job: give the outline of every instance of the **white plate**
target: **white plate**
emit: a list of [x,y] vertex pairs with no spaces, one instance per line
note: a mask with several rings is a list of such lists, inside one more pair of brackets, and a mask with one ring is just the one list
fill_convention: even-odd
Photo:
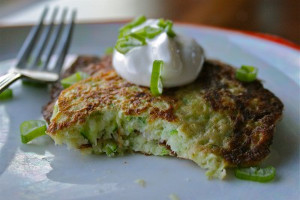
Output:
[[[230,199],[298,199],[300,194],[299,189],[299,135],[300,131],[299,122],[299,112],[300,92],[299,73],[300,67],[298,51],[280,44],[234,32],[206,27],[198,27],[183,25],[177,25],[176,30],[196,38],[199,43],[203,45],[208,56],[236,66],[244,64],[257,66],[259,70],[258,77],[264,81],[265,87],[269,89],[282,100],[285,106],[283,119],[277,126],[270,156],[263,164],[276,166],[277,176],[273,182],[263,184],[254,182],[249,182],[236,179],[230,170],[227,177],[224,181],[216,180],[208,180],[204,174],[205,171],[190,161],[175,158],[148,156],[135,154],[114,158],[94,155],[84,156],[77,151],[69,150],[64,146],[55,146],[51,139],[46,136],[37,140],[32,144],[25,145],[20,142],[19,124],[26,120],[41,118],[41,107],[49,100],[48,89],[25,86],[18,82],[13,85],[14,96],[12,100],[0,102],[0,195],[6,199],[134,199],[152,200],[157,199],[168,199],[170,194],[174,193],[181,199]],[[71,52],[82,54],[102,54],[105,48],[113,45],[120,24],[115,23],[111,24],[85,24],[77,25],[73,40]],[[14,56],[17,45],[12,38],[19,35],[23,39],[28,28],[24,27],[1,29],[3,35],[10,35],[0,48],[0,52],[4,52],[5,48],[10,51],[8,57]],[[12,65],[14,61],[2,61],[0,65],[0,73],[4,72]],[[136,178],[146,180],[146,186],[142,187],[135,183]],[[19,45],[22,39],[18,39]]]

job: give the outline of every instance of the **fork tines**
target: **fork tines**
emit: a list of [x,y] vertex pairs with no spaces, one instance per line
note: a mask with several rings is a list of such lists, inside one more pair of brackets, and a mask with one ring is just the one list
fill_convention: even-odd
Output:
[[[46,7],[43,12],[39,21],[37,25],[32,28],[24,43],[20,50],[17,58],[18,62],[15,67],[22,69],[25,68],[47,71],[51,71],[59,73],[63,65],[64,59],[67,53],[70,43],[74,25],[74,21],[76,16],[76,10],[72,10],[70,20],[65,20],[68,13],[68,9],[64,8],[59,19],[57,24],[55,23],[59,10],[57,7],[53,9],[49,25],[45,23],[45,19],[49,10],[50,9]],[[51,58],[53,54],[57,55],[55,64],[53,69],[50,70],[48,65]],[[67,23],[64,21],[68,21]]]

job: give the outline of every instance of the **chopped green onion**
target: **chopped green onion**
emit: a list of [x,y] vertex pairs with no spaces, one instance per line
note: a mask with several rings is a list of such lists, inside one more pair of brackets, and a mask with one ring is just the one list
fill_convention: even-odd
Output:
[[130,33],[130,30],[135,27],[140,25],[146,21],[146,17],[142,15],[143,16],[140,16],[136,18],[131,22],[125,25],[121,28],[120,27],[119,33],[120,31],[120,37],[121,35],[124,36],[128,34],[126,33]]
[[168,23],[166,27],[166,32],[169,37],[175,37],[176,35],[172,28],[173,27],[173,23],[171,22],[172,23]]
[[258,69],[252,66],[251,66],[242,65],[241,68],[237,69],[236,72],[236,78],[241,81],[247,82],[251,82],[255,80],[257,75]]
[[172,28],[173,28],[173,22],[169,20],[165,21],[164,19],[159,19],[159,21],[157,25],[162,28],[165,29],[165,30],[169,37],[175,37],[176,35]]
[[25,121],[20,125],[21,139],[22,143],[26,144],[27,143],[32,140],[40,136],[45,135],[46,127],[46,122],[41,120],[28,120],[30,121]]
[[144,28],[146,35],[146,37],[151,39],[155,37],[161,33],[162,31],[161,29],[148,26],[144,27]]
[[142,38],[141,36],[134,33],[132,33],[127,37],[131,37],[135,39],[140,40],[138,41],[142,43],[142,45],[144,45],[146,44],[146,40],[143,36]]
[[120,29],[117,44],[116,42],[115,48],[117,51],[123,54],[138,46],[146,45],[146,38],[151,39],[155,37],[164,31],[165,32],[166,32],[169,37],[175,37],[176,35],[174,31],[173,30],[173,23],[169,20],[166,21],[162,19],[159,20],[158,24],[159,28],[148,26],[146,26],[132,33],[132,29],[135,27],[140,25],[146,21],[146,16],[142,16],[137,18],[133,21],[127,24]]
[[114,47],[107,47],[105,51],[105,54],[108,55],[112,54],[114,49]]
[[145,27],[135,32],[134,33],[142,37],[151,39],[155,37],[161,33],[162,31],[162,29],[148,26],[145,26]]
[[108,142],[105,146],[105,151],[108,157],[109,156],[114,156],[114,155],[117,151],[117,144],[113,142]]
[[170,154],[170,150],[166,149],[168,148],[164,148],[160,151],[162,152],[158,155],[162,156],[169,155]]
[[122,38],[130,34],[131,32],[131,28],[126,28],[128,29],[125,29],[121,32],[119,34],[118,39]]
[[75,72],[77,73],[73,74],[72,75],[61,80],[61,83],[64,88],[67,88],[75,83],[80,81],[89,77],[89,75],[83,72]]
[[133,48],[138,46],[142,46],[146,44],[146,39],[136,34],[132,33],[131,34],[119,39],[118,40],[115,47],[116,50],[123,54],[127,53],[127,52]]
[[143,15],[140,16],[136,18],[132,21],[123,26],[120,30],[121,32],[123,29],[132,28],[140,25],[146,21],[146,17]]
[[9,89],[9,88],[5,90],[1,93],[0,94],[0,100],[4,100],[11,99],[13,97],[13,93],[12,89]]
[[178,131],[175,129],[170,132],[171,135],[174,135],[178,134]]
[[160,18],[157,25],[160,27],[165,28],[166,26],[166,21],[165,20],[161,18],[161,20]]
[[268,167],[264,168],[257,167],[241,168],[239,168],[235,169],[235,176],[240,179],[247,180],[249,180],[259,182],[268,182],[274,179],[276,172],[275,168],[271,166]]
[[89,140],[88,135],[89,134],[84,133],[86,132],[80,131],[80,133],[85,139]]
[[162,80],[161,78],[161,74],[164,62],[161,60],[155,60],[153,63],[152,73],[151,76],[150,89],[151,93],[155,96],[161,95],[163,90]]
[[42,88],[47,87],[48,84],[44,82],[37,81],[28,79],[26,79],[26,78],[22,80],[22,84],[26,86],[31,86],[39,88]]

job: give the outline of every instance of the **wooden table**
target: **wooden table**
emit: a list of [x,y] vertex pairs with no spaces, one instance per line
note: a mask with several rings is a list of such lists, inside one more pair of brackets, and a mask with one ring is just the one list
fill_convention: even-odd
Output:
[[[54,0],[45,2],[30,0],[32,4],[24,7],[15,12],[11,11],[7,16],[2,16],[7,9],[1,6],[0,11],[0,24],[34,23],[38,17],[44,6],[76,7],[78,11],[78,21],[102,21],[131,18],[137,15],[144,14],[148,17],[153,17],[157,18],[162,17],[178,21],[215,26],[234,29],[265,33],[276,35],[289,40],[300,45],[300,0],[75,0]],[[16,2],[21,0],[12,0]]]
[[168,5],[165,6],[165,10],[155,15],[155,17],[163,15],[175,20],[195,23],[222,27],[226,28],[273,34],[284,38],[294,42],[300,44],[300,0],[184,0],[170,0]]

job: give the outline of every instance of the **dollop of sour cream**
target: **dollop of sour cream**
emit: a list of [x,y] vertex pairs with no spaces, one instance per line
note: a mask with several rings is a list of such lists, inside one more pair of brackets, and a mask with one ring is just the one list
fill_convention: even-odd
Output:
[[[147,39],[147,44],[139,47],[135,47],[125,54],[121,53],[114,49],[112,63],[113,61],[113,67],[120,76],[130,82],[138,85],[150,87],[151,74],[154,60],[162,60],[164,63],[161,74],[163,87],[172,87],[181,86],[192,82],[196,79],[202,68],[205,58],[204,49],[193,39],[186,36],[177,34],[176,36],[172,38],[168,36],[166,32],[163,32],[152,39]],[[136,31],[146,26],[158,28],[158,20],[154,19],[148,19],[142,24],[132,29],[132,32]]]

